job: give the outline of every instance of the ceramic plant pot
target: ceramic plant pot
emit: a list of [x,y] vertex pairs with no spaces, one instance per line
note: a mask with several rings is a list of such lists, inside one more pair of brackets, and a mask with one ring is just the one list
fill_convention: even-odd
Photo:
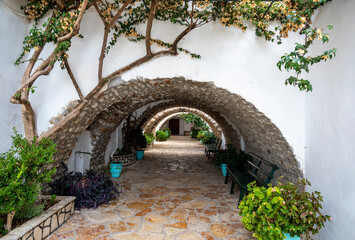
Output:
[[225,177],[227,173],[227,164],[221,164],[220,168],[221,166],[222,175]]
[[292,237],[290,237],[292,236],[288,233],[283,232],[284,236],[285,234],[286,240],[299,240],[302,238],[297,236]]
[[115,178],[119,177],[122,170],[122,163],[120,162],[111,162],[110,165],[110,170],[111,176]]
[[136,150],[136,156],[137,160],[142,160],[144,156],[144,150],[138,150],[140,151]]

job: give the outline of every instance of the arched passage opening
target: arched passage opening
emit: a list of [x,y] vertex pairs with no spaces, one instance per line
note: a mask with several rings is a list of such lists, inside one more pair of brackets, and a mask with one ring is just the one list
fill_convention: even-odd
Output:
[[154,129],[156,128],[157,124],[161,122],[164,119],[170,116],[177,115],[184,113],[191,113],[196,115],[200,117],[209,125],[213,132],[217,134],[218,136],[221,132],[221,129],[218,123],[210,116],[204,112],[194,108],[181,106],[182,107],[174,107],[165,109],[158,113],[154,113],[152,114],[151,112],[147,113],[152,115],[143,125],[142,123],[142,128],[145,132],[150,133],[154,133]]
[[[155,107],[151,104],[163,101],[165,105],[170,107],[174,104],[181,106],[192,107],[205,112],[211,116],[224,128],[231,132],[231,138],[238,136],[236,127],[245,140],[245,151],[254,153],[278,165],[280,169],[274,177],[284,175],[286,180],[294,181],[302,176],[298,163],[289,145],[278,128],[262,113],[254,106],[238,95],[216,86],[208,82],[201,82],[189,80],[182,78],[160,78],[156,79],[133,80],[119,85],[112,86],[105,91],[96,99],[90,100],[73,120],[63,123],[51,137],[57,145],[58,151],[56,158],[57,162],[56,166],[60,168],[60,162],[67,164],[78,137],[86,130],[90,131],[92,147],[91,165],[100,168],[104,165],[102,160],[104,155],[106,146],[111,134],[126,117],[133,112],[139,110],[144,112]],[[160,107],[165,106],[161,103]]]

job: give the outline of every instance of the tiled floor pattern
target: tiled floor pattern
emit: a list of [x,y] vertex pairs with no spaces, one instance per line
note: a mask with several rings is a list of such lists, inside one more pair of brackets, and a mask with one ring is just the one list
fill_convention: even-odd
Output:
[[188,137],[172,136],[168,142],[157,142],[154,149],[146,152],[143,160],[139,161],[134,165],[123,169],[120,178],[115,179],[122,192],[117,200],[95,209],[77,211],[72,218],[47,239],[104,240],[119,239],[140,240],[170,240],[229,239],[247,240],[252,239],[251,234],[245,231],[241,223],[236,206],[239,194],[238,190],[233,196],[229,194],[230,184],[225,185],[220,169],[212,163],[212,161],[204,156],[204,148],[199,142]]

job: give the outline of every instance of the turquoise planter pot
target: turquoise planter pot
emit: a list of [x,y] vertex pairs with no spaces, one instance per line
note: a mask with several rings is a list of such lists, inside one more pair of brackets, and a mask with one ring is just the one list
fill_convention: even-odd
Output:
[[286,237],[286,240],[299,240],[302,238],[297,236],[291,237],[289,233],[287,233],[283,232],[283,233]]
[[222,175],[225,177],[227,173],[227,164],[221,164]]
[[114,162],[110,163],[110,170],[111,176],[115,178],[119,177],[121,172],[122,172],[122,163],[118,162]]
[[142,160],[144,156],[144,150],[140,150],[142,151],[136,151],[136,156],[137,160]]

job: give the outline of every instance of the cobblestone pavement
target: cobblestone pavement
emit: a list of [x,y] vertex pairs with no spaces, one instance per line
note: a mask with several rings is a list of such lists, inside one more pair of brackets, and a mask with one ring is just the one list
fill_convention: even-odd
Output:
[[230,184],[225,185],[223,177],[219,168],[213,164],[211,160],[204,156],[204,148],[199,142],[188,137],[180,136],[173,136],[166,142],[159,142],[155,143],[154,149],[145,152],[144,159],[139,161],[134,165],[124,168],[119,179],[114,180],[123,191],[117,200],[95,209],[77,211],[72,218],[47,239],[53,240],[62,239],[91,240],[95,239],[100,240],[120,239],[139,240],[173,240],[226,239],[247,240],[252,239],[251,234],[245,231],[241,223],[237,208],[238,191],[233,195],[229,194]]

